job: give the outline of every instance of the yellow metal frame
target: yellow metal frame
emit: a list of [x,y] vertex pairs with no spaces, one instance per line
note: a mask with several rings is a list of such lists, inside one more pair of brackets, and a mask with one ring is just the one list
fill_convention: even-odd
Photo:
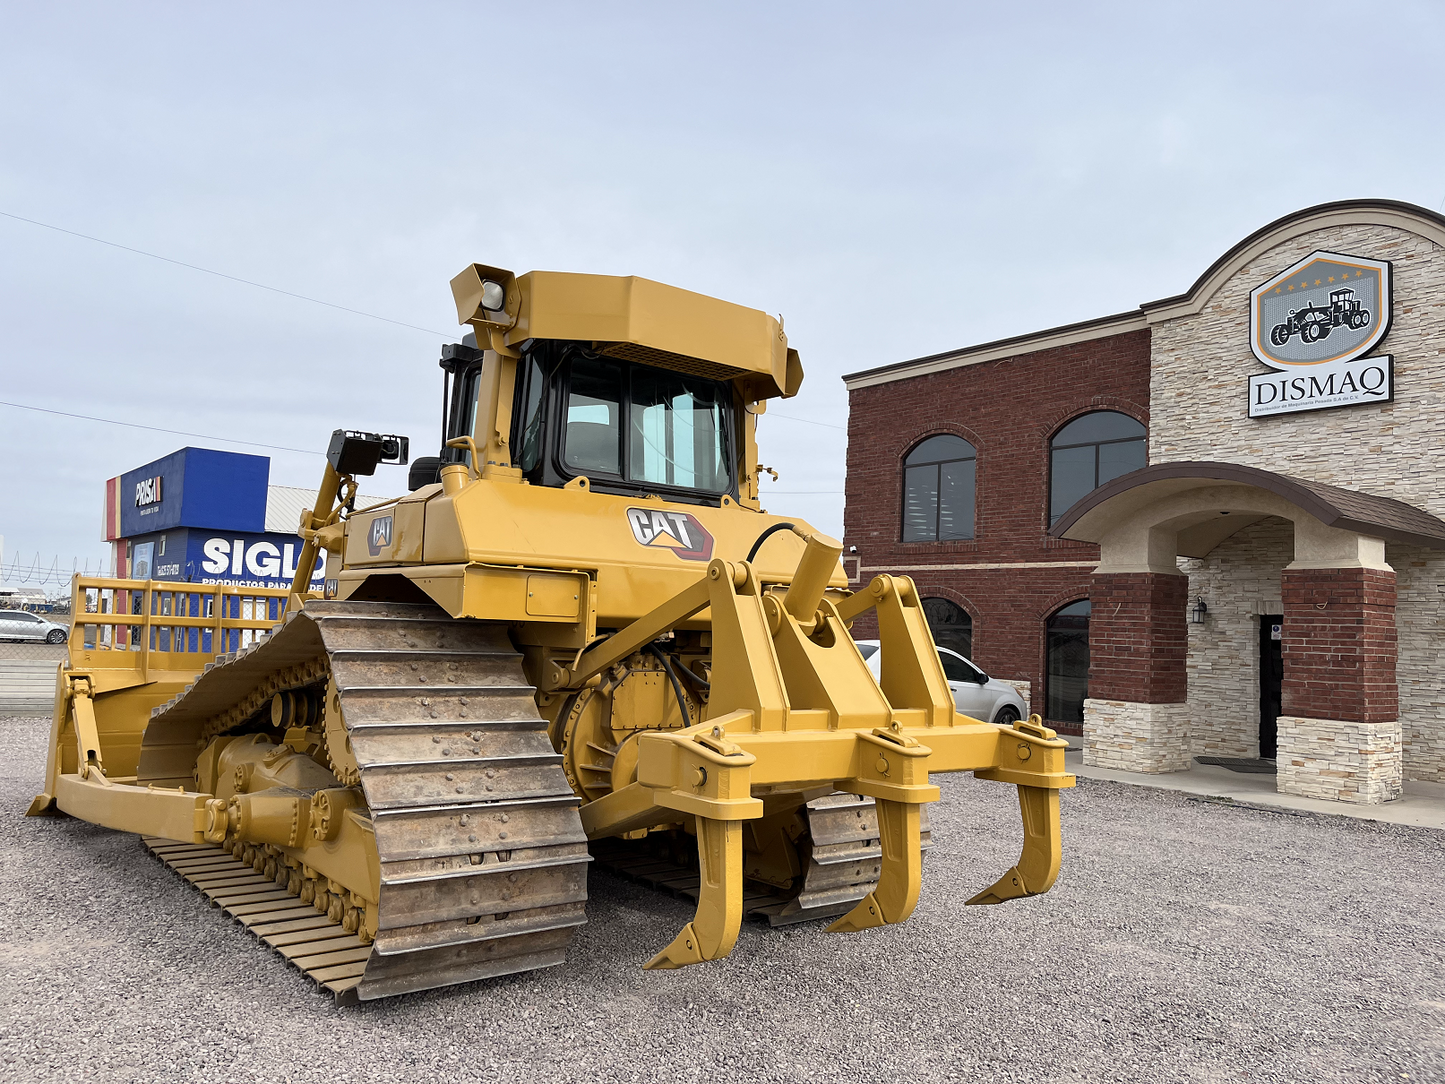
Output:
[[[691,819],[695,822],[701,877],[697,915],[648,967],[673,968],[725,955],[735,942],[743,911],[742,821],[764,817],[764,793],[774,809],[832,791],[872,796],[877,802],[882,858],[878,887],[829,929],[842,932],[904,921],[914,911],[921,886],[921,805],[941,797],[929,773],[965,771],[1018,786],[1026,836],[1020,862],[970,903],[993,903],[1048,891],[1058,872],[1061,847],[1057,791],[1075,783],[1063,766],[1065,743],[1035,719],[1008,728],[958,715],[914,585],[907,577],[880,576],[838,606],[824,596],[841,545],[812,534],[788,590],[765,589],[748,563],[713,560],[700,581],[566,665],[555,660],[543,683],[553,689],[577,688],[706,607],[712,625],[712,691],[702,723],[682,729],[639,732],[637,781],[583,806],[580,814],[590,839]],[[872,609],[878,614],[882,680],[875,683],[844,622]]]
[[281,622],[288,603],[288,590],[100,577],[78,576],[72,580],[72,626],[66,661],[59,665],[44,791],[33,800],[29,812],[33,816],[56,809],[104,827],[199,842],[207,794],[137,782],[141,739],[153,709],[181,692],[217,654],[239,649]]
[[[472,324],[484,349],[473,433],[448,441],[469,459],[442,467],[440,481],[395,502],[351,512],[357,482],[328,465],[314,506],[297,524],[304,545],[291,591],[79,577],[74,586],[75,627],[68,660],[59,671],[45,792],[30,806],[32,815],[56,808],[108,827],[193,842],[228,830],[228,797],[189,789],[195,741],[148,743],[143,771],[139,748],[153,709],[180,694],[216,652],[240,647],[304,602],[315,557],[326,551],[328,597],[386,600],[430,596],[452,615],[508,624],[545,713],[582,696],[640,654],[669,639],[686,644],[707,692],[705,708],[679,729],[662,729],[659,714],[633,708],[626,772],[613,768],[611,792],[584,796],[580,817],[588,838],[623,835],[658,825],[682,825],[696,833],[701,880],[696,915],[648,967],[672,968],[726,955],[734,945],[743,913],[743,823],[790,812],[834,790],[876,800],[881,857],[877,887],[829,929],[846,932],[906,920],[917,905],[921,883],[921,807],[941,796],[931,774],[962,771],[1017,787],[1025,836],[1019,862],[970,903],[996,903],[1048,891],[1059,871],[1061,790],[1075,783],[1063,766],[1066,744],[1036,718],[1004,727],[958,715],[912,580],[882,575],[851,596],[839,563],[842,544],[760,510],[755,425],[769,398],[795,394],[803,372],[778,320],[764,313],[641,279],[537,272],[526,275],[474,264],[452,282],[460,321]],[[707,504],[671,502],[651,493],[596,494],[582,476],[559,488],[528,485],[512,461],[512,400],[520,344],[529,337],[584,341],[607,355],[732,382],[739,410],[738,495]],[[281,795],[275,806],[289,833],[282,849],[318,877],[371,886],[372,870],[351,876],[376,854],[356,823],[325,869],[293,847],[298,799]],[[876,612],[882,676],[876,681],[848,631],[853,620]],[[391,517],[385,546],[368,544],[368,529],[378,517]],[[500,310],[481,306],[487,281],[502,286]],[[238,817],[262,810],[260,797],[235,804]],[[246,696],[270,695],[261,681]],[[688,695],[674,687],[680,714]]]

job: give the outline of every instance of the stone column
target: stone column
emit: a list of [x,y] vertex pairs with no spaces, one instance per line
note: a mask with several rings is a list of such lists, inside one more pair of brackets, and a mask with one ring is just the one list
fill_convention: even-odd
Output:
[[1188,579],[1179,573],[1145,572],[1096,573],[1091,579],[1089,699],[1085,700],[1085,763],[1132,772],[1157,773],[1187,770],[1191,764],[1186,704],[1187,619]]
[[1379,567],[1290,568],[1281,573],[1284,610],[1282,714],[1278,722],[1278,790],[1303,796],[1370,804],[1394,800],[1402,794],[1402,738],[1396,680],[1397,635],[1395,624],[1396,585],[1394,571]]

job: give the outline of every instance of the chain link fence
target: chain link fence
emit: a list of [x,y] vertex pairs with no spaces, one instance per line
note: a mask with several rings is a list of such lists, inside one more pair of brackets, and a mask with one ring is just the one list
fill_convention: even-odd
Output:
[[[51,644],[40,642],[7,642],[0,639],[0,715],[50,715],[53,709],[57,667],[66,659],[67,643]],[[68,615],[46,614],[47,619],[68,625]]]

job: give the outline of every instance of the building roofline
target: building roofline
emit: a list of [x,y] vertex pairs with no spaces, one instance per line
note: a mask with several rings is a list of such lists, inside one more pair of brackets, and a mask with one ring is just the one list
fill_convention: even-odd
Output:
[[[1180,314],[1172,310],[1201,304],[1215,291],[1209,286],[1260,252],[1296,235],[1336,224],[1348,224],[1360,221],[1363,212],[1385,212],[1385,216],[1406,220],[1425,229],[1411,230],[1445,246],[1445,216],[1415,204],[1389,199],[1363,198],[1326,202],[1292,212],[1273,221],[1250,234],[1232,246],[1209,266],[1185,292],[1142,304],[1139,308],[1151,317],[1151,323]],[[1370,214],[1369,221],[1378,222],[1380,214]]]
[[1391,225],[1419,234],[1445,248],[1445,215],[1405,201],[1375,198],[1330,201],[1298,210],[1270,222],[1230,247],[1203,272],[1185,292],[1142,304],[1138,309],[860,371],[842,376],[847,390],[852,390],[1146,328],[1150,325],[1199,312],[1225,279],[1261,253],[1290,238],[1328,226],[1367,223]]
[[[952,350],[845,375],[841,378],[849,390],[969,365],[1143,329],[1149,325],[1141,309],[1125,312],[1005,338],[957,350]],[[1027,343],[1028,349],[1018,348]]]

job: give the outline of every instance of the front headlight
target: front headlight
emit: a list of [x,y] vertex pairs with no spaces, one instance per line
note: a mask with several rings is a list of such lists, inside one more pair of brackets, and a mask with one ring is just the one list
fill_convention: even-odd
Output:
[[501,310],[505,303],[505,288],[500,284],[491,280],[484,280],[482,284],[481,304],[484,309],[495,312]]

